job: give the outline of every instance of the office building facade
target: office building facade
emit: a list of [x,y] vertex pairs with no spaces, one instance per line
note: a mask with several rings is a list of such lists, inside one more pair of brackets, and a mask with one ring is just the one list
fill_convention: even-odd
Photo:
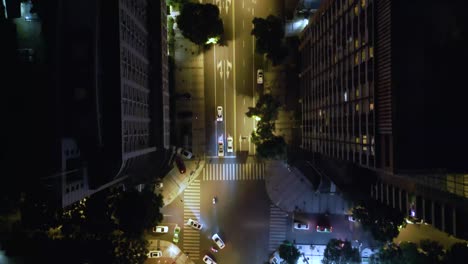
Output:
[[[169,147],[169,107],[167,77],[167,45],[166,34],[165,20],[166,8],[165,1],[126,0],[108,2],[102,1],[57,1],[57,15],[55,69],[56,82],[58,119],[63,125],[59,134],[62,139],[59,158],[61,164],[54,175],[59,177],[47,177],[49,182],[55,182],[55,186],[60,186],[63,207],[101,190],[120,183],[125,179],[142,176],[138,174],[155,172],[151,168],[156,152]],[[76,155],[66,155],[66,149],[73,149]],[[160,16],[160,21],[153,21],[150,16]],[[156,73],[151,69],[160,69]]]
[[[464,119],[462,93],[458,87],[463,83],[462,72],[458,62],[466,53],[461,52],[464,41],[459,35],[467,30],[460,21],[452,18],[458,17],[462,2],[457,0],[441,3],[434,1],[350,0],[332,0],[324,2],[302,33],[300,47],[301,59],[300,85],[302,96],[302,149],[328,157],[348,162],[378,172],[380,182],[372,187],[372,196],[410,214],[413,206],[420,203],[418,217],[433,223],[436,215],[443,215],[448,219],[438,226],[447,232],[466,237],[468,233],[460,226],[466,214],[466,195],[459,195],[460,191],[450,192],[451,186],[455,184],[457,189],[468,189],[465,175],[468,171],[466,152],[462,151],[467,145],[468,124],[459,121]],[[395,200],[399,191],[406,191],[409,195],[401,207]],[[448,188],[440,188],[441,181]],[[439,25],[448,25],[445,29]]]

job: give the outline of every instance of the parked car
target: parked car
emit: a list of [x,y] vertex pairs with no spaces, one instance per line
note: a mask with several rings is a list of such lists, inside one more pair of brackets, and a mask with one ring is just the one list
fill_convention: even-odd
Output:
[[193,155],[191,152],[183,148],[179,147],[177,150],[177,154],[178,154],[182,156],[186,159],[191,159]]
[[262,69],[258,69],[257,72],[257,84],[263,84],[263,71]]
[[228,153],[233,152],[233,138],[230,136],[228,136],[227,139],[227,151]]
[[323,216],[319,217],[318,222],[316,227],[316,231],[318,232],[331,233],[333,230],[333,228],[330,223],[328,216],[324,215],[326,216]]
[[158,258],[162,257],[162,251],[149,251],[147,255],[148,258]]
[[223,110],[222,106],[218,106],[217,109],[217,119],[215,119],[219,122],[222,122],[223,120]]
[[225,246],[225,244],[219,236],[218,234],[214,234],[212,237],[212,239],[220,249],[223,249]]
[[219,140],[218,143],[218,156],[224,156],[224,144],[222,140]]
[[296,222],[294,223],[294,227],[295,229],[304,230],[309,230],[309,226],[308,224],[298,223],[300,222]]
[[168,227],[166,226],[156,226],[153,228],[153,232],[158,233],[168,233]]
[[175,99],[187,100],[191,100],[192,98],[190,93],[176,93],[175,95]]
[[182,159],[177,156],[175,157],[175,161],[180,173],[183,174],[186,172],[186,168],[184,162],[183,163]]
[[181,228],[178,226],[176,226],[174,230],[173,242],[176,243],[180,242],[179,241],[179,235]]
[[212,258],[207,255],[206,254],[203,258],[204,263],[211,264],[217,264]]
[[202,224],[201,224],[197,221],[190,219],[188,219],[187,224],[188,225],[193,228],[197,230],[201,230],[203,226]]

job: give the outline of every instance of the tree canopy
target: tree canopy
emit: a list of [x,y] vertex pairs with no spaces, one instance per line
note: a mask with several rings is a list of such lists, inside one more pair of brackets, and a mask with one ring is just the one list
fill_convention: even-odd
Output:
[[279,256],[289,264],[296,264],[297,261],[300,255],[300,253],[296,247],[291,243],[287,240],[285,240],[279,247]]
[[391,243],[387,243],[382,246],[377,253],[371,256],[370,263],[389,264],[405,264],[409,263],[414,264],[426,264],[424,263],[438,264],[447,263],[445,264],[460,263],[465,263],[468,256],[468,245],[465,243],[455,243],[449,250],[445,251],[442,246],[437,241],[427,240],[421,240],[418,244],[411,242],[402,242],[399,244]]
[[284,159],[286,155],[286,143],[283,137],[274,135],[273,132],[275,129],[275,121],[277,118],[279,109],[281,105],[271,94],[264,94],[259,97],[255,107],[250,107],[246,115],[248,118],[256,117],[258,121],[256,130],[251,133],[252,142],[256,145],[257,156],[266,159]]
[[322,260],[322,264],[348,264],[361,263],[361,258],[358,249],[352,248],[351,244],[348,240],[343,241],[339,239],[331,239],[328,243],[324,252],[324,257]]
[[220,17],[220,12],[218,6],[211,4],[202,4],[189,2],[184,4],[180,13],[176,20],[179,28],[182,32],[183,36],[198,45],[206,45],[208,40],[212,38],[219,41],[222,37],[224,33],[223,23]]
[[287,55],[287,49],[283,42],[283,39],[285,34],[283,21],[278,17],[271,15],[269,15],[266,19],[262,18],[255,17],[252,22],[254,26],[253,31],[252,29],[251,34],[255,36],[256,40],[256,52],[262,54],[267,54],[267,58],[268,58],[272,61],[275,66],[281,63]]
[[353,216],[361,222],[364,228],[370,230],[374,238],[375,239],[382,242],[390,241],[394,238],[399,234],[399,225],[405,225],[404,217],[403,213],[395,209],[385,205],[379,204],[373,200],[368,200],[357,207],[353,208]]
[[161,195],[157,195],[148,189],[144,189],[141,193],[134,189],[122,193],[120,198],[116,202],[116,206],[115,215],[118,220],[118,224],[121,229],[128,234],[133,235],[141,235],[144,229],[150,229],[162,220],[163,217],[159,210],[163,205],[163,200]]

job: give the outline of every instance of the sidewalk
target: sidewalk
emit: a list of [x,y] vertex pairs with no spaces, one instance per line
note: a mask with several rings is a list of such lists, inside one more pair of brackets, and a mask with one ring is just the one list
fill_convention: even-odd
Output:
[[205,166],[205,162],[204,157],[200,156],[190,160],[184,160],[186,167],[186,171],[184,174],[180,174],[176,166],[162,179],[163,187],[160,192],[163,196],[164,206],[166,206],[173,202],[176,198],[178,196],[199,176]]
[[328,193],[322,193],[316,192],[308,179],[299,170],[294,167],[290,167],[285,163],[281,161],[267,161],[265,176],[266,174],[265,182],[267,193],[272,203],[282,210],[289,213],[295,212],[306,213],[322,213],[327,211],[331,214],[343,214],[347,212],[349,205],[340,195]]
[[153,263],[161,263],[162,260],[164,263],[177,264],[195,264],[186,254],[185,255],[179,247],[171,242],[166,241],[162,240],[148,240],[149,244],[148,249],[151,250],[158,250],[162,251],[162,257],[155,259],[148,259],[144,262],[148,264]]

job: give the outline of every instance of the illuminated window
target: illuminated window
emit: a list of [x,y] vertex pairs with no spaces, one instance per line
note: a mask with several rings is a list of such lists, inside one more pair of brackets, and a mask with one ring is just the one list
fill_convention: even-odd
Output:
[[366,59],[366,51],[364,50],[363,49],[361,53],[362,61],[365,61]]
[[363,135],[363,144],[367,144],[367,135]]
[[360,143],[360,139],[361,138],[357,137],[356,136],[355,141],[358,145]]
[[348,100],[348,96],[346,91],[344,94],[344,101],[347,102]]
[[321,118],[322,115],[322,111],[320,109],[319,111],[319,115]]
[[354,60],[355,65],[358,65],[359,63],[359,56],[356,52],[355,57],[355,62]]
[[373,47],[369,47],[369,57],[372,58],[374,57],[374,52]]
[[356,111],[359,111],[359,104],[356,104],[355,107]]
[[356,5],[354,8],[354,14],[357,16],[359,13],[359,6]]
[[359,88],[356,88],[356,97],[359,97],[360,92]]
[[366,4],[366,0],[361,0],[361,7],[364,8]]
[[374,104],[372,103],[370,103],[369,107],[370,111],[374,110]]
[[358,48],[359,46],[359,41],[357,38],[355,41],[355,48]]

